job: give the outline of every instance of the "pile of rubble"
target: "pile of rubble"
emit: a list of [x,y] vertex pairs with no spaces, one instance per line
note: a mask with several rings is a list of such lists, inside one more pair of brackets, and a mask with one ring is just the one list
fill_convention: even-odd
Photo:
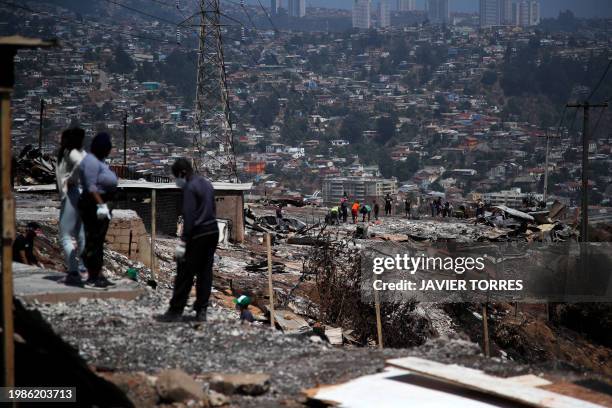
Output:
[[55,158],[47,154],[43,154],[40,149],[35,148],[31,145],[26,145],[22,150],[18,156],[13,158],[13,173],[17,183],[22,185],[55,184]]
[[77,304],[30,304],[40,311],[58,334],[79,351],[80,356],[103,377],[118,385],[137,406],[153,406],[157,404],[180,403],[190,406],[225,405],[255,407],[301,402],[301,390],[320,384],[330,384],[381,370],[386,359],[407,356],[419,356],[443,362],[461,362],[468,365],[506,373],[525,373],[527,369],[509,362],[487,361],[481,356],[479,346],[463,338],[456,336],[428,340],[422,346],[410,349],[338,348],[327,344],[317,332],[316,326],[306,333],[283,334],[260,325],[240,325],[236,311],[228,309],[215,301],[209,312],[209,322],[204,325],[191,320],[189,314],[182,323],[159,323],[154,317],[164,311],[170,291],[158,288],[132,301],[91,299],[83,299]]
[[[287,399],[296,399],[302,388],[374,372],[383,367],[385,358],[411,355],[508,371],[522,370],[508,360],[520,358],[520,342],[524,340],[547,351],[540,354],[548,359],[556,357],[555,351],[537,337],[546,327],[528,314],[517,313],[523,323],[515,324],[505,304],[490,309],[492,348],[501,359],[486,361],[480,357],[481,321],[469,306],[453,310],[441,306],[413,303],[383,304],[381,309],[384,346],[399,348],[380,351],[374,348],[377,337],[374,305],[362,302],[360,288],[361,270],[359,249],[368,240],[413,241],[492,241],[542,239],[564,239],[563,233],[569,228],[571,240],[576,232],[550,215],[544,218],[538,215],[526,222],[518,221],[525,216],[506,209],[486,213],[482,219],[411,220],[391,217],[376,222],[327,226],[319,223],[310,208],[288,209],[280,225],[268,208],[257,207],[247,217],[246,241],[242,244],[220,244],[216,255],[214,287],[208,325],[189,321],[173,324],[158,323],[154,317],[167,307],[176,267],[173,255],[177,237],[158,237],[155,243],[155,269],[110,248],[105,251],[105,271],[110,277],[125,278],[129,270],[137,270],[136,278],[146,290],[144,295],[132,301],[116,300],[81,300],[78,305],[58,304],[34,304],[62,337],[78,349],[81,356],[99,372],[126,391],[131,399],[141,406],[181,401],[192,406],[230,404],[244,406],[273,405]],[[43,248],[46,258],[61,261],[57,236],[57,203],[38,200],[36,204],[23,202],[18,213],[21,223],[31,216],[42,222],[48,241]],[[245,293],[253,298],[252,310],[257,322],[251,325],[240,325],[231,299]],[[268,232],[273,235],[272,260],[276,331],[270,331],[267,250],[265,236]],[[260,396],[244,395],[251,385],[242,385],[245,378],[265,379]],[[603,350],[580,344],[598,358],[606,355]],[[584,353],[575,353],[577,364],[586,365],[589,361]],[[564,347],[571,343],[567,335],[560,344]],[[168,372],[164,370],[178,367],[182,372]],[[517,341],[502,343],[507,337]]]

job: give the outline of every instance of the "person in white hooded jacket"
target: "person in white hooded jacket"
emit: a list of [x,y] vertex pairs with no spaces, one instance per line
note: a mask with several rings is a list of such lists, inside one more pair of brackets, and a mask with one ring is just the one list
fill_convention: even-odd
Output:
[[60,146],[57,156],[56,177],[58,189],[61,201],[59,229],[60,240],[63,250],[68,274],[65,280],[66,285],[83,286],[79,271],[79,259],[85,246],[85,236],[82,222],[78,209],[78,204],[80,195],[79,182],[79,166],[86,154],[82,147],[85,134],[84,130],[80,128],[71,128],[62,132]]

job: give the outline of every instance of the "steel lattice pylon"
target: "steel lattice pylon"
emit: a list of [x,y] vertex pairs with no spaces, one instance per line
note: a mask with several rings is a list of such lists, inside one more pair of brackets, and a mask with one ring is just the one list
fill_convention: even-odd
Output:
[[236,163],[233,146],[233,133],[223,49],[220,20],[221,14],[218,0],[200,0],[200,23],[197,80],[195,124],[198,133],[194,137],[194,162],[197,172],[206,172],[209,177],[218,181],[235,181],[237,177]]

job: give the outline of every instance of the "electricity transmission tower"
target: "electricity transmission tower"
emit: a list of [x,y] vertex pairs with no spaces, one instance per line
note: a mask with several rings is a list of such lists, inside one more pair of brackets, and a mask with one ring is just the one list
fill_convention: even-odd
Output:
[[202,173],[206,172],[209,177],[217,181],[237,181],[236,159],[234,154],[232,120],[230,108],[221,29],[221,23],[220,0],[199,0],[199,14],[200,18],[199,35],[199,46],[197,71],[196,111],[195,118],[197,133],[193,139],[195,153],[194,162],[196,170]]

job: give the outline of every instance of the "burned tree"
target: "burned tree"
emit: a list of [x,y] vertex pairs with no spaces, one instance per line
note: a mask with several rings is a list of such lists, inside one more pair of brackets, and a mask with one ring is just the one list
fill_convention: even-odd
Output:
[[[317,240],[318,244],[312,248],[304,265],[304,272],[314,276],[318,293],[319,313],[318,317],[321,322],[328,325],[343,328],[345,333],[351,331],[357,342],[363,345],[374,344],[376,337],[376,316],[374,304],[362,300],[362,291],[361,248],[353,241],[341,240],[322,230]],[[429,338],[436,335],[429,319],[420,309],[415,301],[405,302],[382,303],[381,308],[383,338],[387,347],[405,347],[421,345]]]

